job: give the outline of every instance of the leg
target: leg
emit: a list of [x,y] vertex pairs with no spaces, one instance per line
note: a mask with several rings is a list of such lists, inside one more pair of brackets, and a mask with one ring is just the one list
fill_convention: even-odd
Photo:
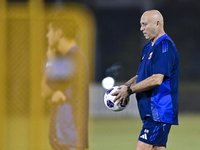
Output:
[[149,144],[143,143],[145,142],[138,141],[136,150],[165,150],[165,146],[153,146]]
[[138,140],[136,150],[153,150],[153,146],[149,144],[147,144]]
[[165,150],[165,146],[155,146],[154,145],[153,150]]
[[165,150],[166,145],[168,137],[168,136],[171,126],[170,124],[160,123],[162,122],[156,122],[154,121],[150,118],[149,118],[144,122],[143,127],[139,136],[137,146],[137,150]]
[[70,150],[86,150],[83,148],[77,148],[79,147],[75,148],[76,147],[71,147]]

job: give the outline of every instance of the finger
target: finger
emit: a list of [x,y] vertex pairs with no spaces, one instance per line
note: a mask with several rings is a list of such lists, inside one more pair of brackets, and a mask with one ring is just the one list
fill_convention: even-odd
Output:
[[117,99],[117,97],[115,97],[115,99],[113,100],[114,104]]
[[67,102],[67,100],[65,96],[62,100],[62,104],[66,102]]
[[117,95],[113,101],[114,103],[120,98],[119,94],[118,97]]
[[126,101],[126,99],[123,99],[122,105],[125,105]]
[[64,102],[66,99],[66,98],[63,94],[61,97]]
[[111,94],[112,96],[116,96],[120,93],[117,91]]
[[121,89],[121,86],[120,86],[116,89]]
[[56,101],[52,100],[49,102],[53,105],[57,105],[59,103]]
[[119,105],[123,100],[122,96],[119,100],[118,98],[117,105]]

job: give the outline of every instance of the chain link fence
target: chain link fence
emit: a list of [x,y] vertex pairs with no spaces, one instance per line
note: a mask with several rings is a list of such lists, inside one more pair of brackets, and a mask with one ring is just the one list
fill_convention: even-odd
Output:
[[[1,97],[0,116],[1,121],[0,130],[0,150],[41,150],[51,150],[48,138],[50,116],[50,104],[41,98],[41,83],[46,59],[46,54],[48,46],[46,35],[48,31],[47,28],[50,19],[64,21],[66,22],[69,18],[77,23],[77,33],[76,40],[79,47],[85,56],[88,63],[89,73],[87,76],[91,82],[93,79],[93,64],[95,33],[95,25],[93,16],[88,9],[84,6],[72,3],[64,5],[57,5],[46,4],[41,0],[32,0],[21,3],[10,3],[5,0],[1,0],[0,3],[0,58],[0,68],[1,72],[0,79],[1,84],[0,87],[0,99]],[[77,90],[77,92],[84,91],[86,87],[80,83],[86,81],[80,80],[86,73],[87,68],[82,68],[82,72],[80,73],[78,78],[80,87]],[[67,28],[66,24],[66,30],[71,31],[72,26]],[[80,62],[83,60],[78,60],[76,61]]]

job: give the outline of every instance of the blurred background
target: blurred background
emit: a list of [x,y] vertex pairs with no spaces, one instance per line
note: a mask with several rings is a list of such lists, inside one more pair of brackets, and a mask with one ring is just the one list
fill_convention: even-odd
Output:
[[[1,98],[0,113],[1,120],[0,129],[0,150],[37,150],[50,150],[46,136],[48,132],[49,109],[41,98],[40,84],[47,46],[46,36],[47,30],[47,25],[46,18],[51,17],[65,18],[65,16],[70,16],[79,23],[79,32],[77,42],[87,57],[90,73],[90,102],[91,134],[91,143],[94,149],[95,132],[102,129],[95,127],[95,122],[99,124],[96,118],[116,117],[120,118],[124,117],[139,118],[134,94],[131,98],[132,100],[127,109],[119,113],[112,112],[105,107],[103,103],[103,97],[106,90],[102,86],[102,80],[109,75],[115,79],[115,85],[119,85],[124,83],[136,74],[140,60],[140,56],[142,48],[146,42],[140,30],[140,18],[143,12],[149,9],[157,9],[164,15],[165,29],[166,33],[173,39],[179,52],[180,60],[180,81],[179,92],[180,114],[200,114],[200,108],[199,98],[200,92],[200,58],[200,45],[199,12],[200,1],[194,0],[0,0],[0,83],[0,100]],[[105,120],[99,120],[105,123]],[[200,119],[198,116],[195,120]],[[199,134],[200,128],[197,129]]]

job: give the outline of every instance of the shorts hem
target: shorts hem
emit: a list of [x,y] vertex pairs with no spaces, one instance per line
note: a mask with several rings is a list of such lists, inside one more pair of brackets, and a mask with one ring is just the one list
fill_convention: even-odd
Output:
[[164,146],[166,149],[166,145],[162,144],[153,143],[145,140],[139,139],[137,140],[147,144],[154,146]]

